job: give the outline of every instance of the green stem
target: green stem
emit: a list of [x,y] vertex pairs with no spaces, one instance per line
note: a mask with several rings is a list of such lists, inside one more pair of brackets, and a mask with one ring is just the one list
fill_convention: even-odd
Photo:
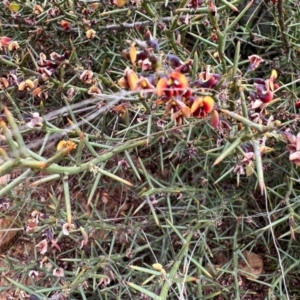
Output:
[[24,121],[23,117],[19,109],[19,108],[16,103],[12,96],[7,92],[5,92],[6,97],[9,99],[13,107],[16,112],[17,116],[20,121]]
[[147,143],[147,139],[143,139],[145,140],[141,140],[134,143],[130,143],[124,144],[119,146],[114,149],[111,149],[109,153],[105,153],[90,161],[85,163],[80,166],[74,166],[70,167],[53,164],[47,168],[46,169],[45,171],[49,173],[54,173],[63,174],[65,173],[70,175],[75,174],[81,173],[81,172],[89,170],[90,166],[93,165],[97,165],[102,162],[108,160],[113,157],[116,153],[120,153],[133,148],[144,145]]
[[[247,108],[247,105],[245,96],[243,86],[239,86],[240,97],[241,101],[242,113],[244,118],[248,120],[249,120]],[[250,129],[248,124],[244,124],[245,126],[245,132],[249,134],[251,133]]]
[[162,287],[160,294],[160,299],[163,300],[168,299],[168,295],[169,289],[170,289],[173,282],[172,282],[176,276],[176,274],[182,262],[183,258],[187,251],[189,246],[189,243],[193,235],[193,232],[190,232],[188,236],[186,237],[185,242],[182,247],[168,275],[164,284]]
[[16,140],[19,146],[19,153],[21,157],[25,157],[29,156],[27,152],[27,149],[24,142],[23,138],[15,121],[12,115],[8,109],[6,108],[5,107],[4,111],[6,115],[7,119],[8,122],[11,127],[11,129]]
[[220,111],[231,117],[236,120],[248,126],[253,128],[259,132],[262,133],[267,132],[267,131],[272,129],[273,128],[268,128],[268,126],[264,126],[259,124],[257,124],[234,112],[228,110],[220,109]]
[[151,4],[147,1],[142,1],[142,7],[147,13],[147,15],[153,18],[157,18],[158,15],[156,14],[151,6]]
[[255,156],[256,167],[258,180],[262,196],[264,194],[265,190],[265,186],[263,168],[262,159],[259,147],[259,143],[258,140],[254,140],[253,143],[254,152]]
[[66,208],[66,212],[67,218],[68,227],[70,230],[72,223],[72,219],[71,204],[70,195],[68,179],[68,175],[66,173],[63,177],[63,183],[64,195]]
[[11,182],[0,190],[0,197],[1,197],[9,193],[17,186],[27,179],[29,177],[35,173],[30,169],[28,169],[18,177]]

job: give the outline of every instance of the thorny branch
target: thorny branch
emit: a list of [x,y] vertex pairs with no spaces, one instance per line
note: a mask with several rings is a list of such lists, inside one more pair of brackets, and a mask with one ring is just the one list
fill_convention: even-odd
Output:
[[[143,27],[156,22],[160,23],[165,22],[170,22],[174,20],[174,17],[166,17],[156,20],[148,20],[131,23],[111,24],[104,26],[99,26],[98,29],[102,31],[120,30],[136,28],[137,27]],[[188,22],[185,20],[188,20],[197,16],[198,15],[187,15],[189,14],[180,16],[179,20],[182,22]],[[3,28],[10,27],[19,28],[20,26],[19,25],[11,24],[2,24]],[[76,32],[79,30],[76,28],[72,28],[67,32]],[[58,26],[57,30],[59,31],[63,31],[65,32],[66,30]],[[26,26],[22,25],[22,27],[27,27],[31,29],[33,29],[36,27],[32,26]]]
[[278,10],[278,16],[280,28],[284,45],[286,49],[286,52],[288,52],[290,48],[290,46],[285,30],[284,16],[283,7],[283,0],[278,0],[277,6]]

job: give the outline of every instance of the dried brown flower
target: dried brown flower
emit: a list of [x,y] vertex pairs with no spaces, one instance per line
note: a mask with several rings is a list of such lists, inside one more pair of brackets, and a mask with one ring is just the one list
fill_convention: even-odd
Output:
[[36,248],[38,248],[38,250],[43,256],[47,251],[48,247],[48,243],[46,239],[43,239],[41,242],[36,245]]
[[9,43],[8,48],[9,51],[13,51],[19,49],[20,47],[17,41],[11,41],[13,42]]
[[40,5],[34,5],[33,9],[33,13],[37,15],[41,14],[44,10]]
[[92,29],[89,29],[85,34],[86,38],[90,40],[94,38],[95,38],[96,34],[96,31]]
[[92,83],[93,72],[89,70],[85,70],[80,76],[80,80],[84,82],[85,83],[89,84]]
[[7,79],[3,77],[1,77],[0,80],[0,89],[4,89],[8,87],[9,85],[9,83]]
[[53,271],[53,275],[59,277],[64,277],[64,270],[61,268],[55,268]]
[[35,85],[33,81],[29,79],[28,79],[24,81],[23,81],[18,85],[18,89],[19,91],[30,90],[35,88]]

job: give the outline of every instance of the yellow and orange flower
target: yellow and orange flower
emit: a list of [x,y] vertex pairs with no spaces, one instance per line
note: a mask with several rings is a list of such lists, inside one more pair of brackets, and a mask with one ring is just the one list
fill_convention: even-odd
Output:
[[204,96],[206,97],[196,97],[191,107],[191,114],[196,118],[204,118],[207,114],[212,112],[214,107],[214,102],[213,98],[209,96]]
[[175,120],[176,125],[182,125],[183,123],[183,119],[185,118],[189,118],[191,114],[191,110],[186,104],[179,100],[174,98],[173,98],[167,102],[166,105],[164,116],[164,118],[169,114],[167,113],[171,112],[171,118],[174,122]]
[[128,88],[133,91],[137,89],[138,81],[139,80],[138,76],[133,70],[128,67],[127,67],[124,72],[124,76],[118,80],[118,84],[123,88]]
[[71,26],[69,22],[65,20],[61,20],[60,25],[61,25],[63,29],[67,31],[71,29]]
[[57,151],[60,151],[64,149],[68,149],[68,152],[70,152],[75,149],[76,149],[77,146],[76,145],[73,141],[69,140],[61,140],[57,145]]
[[178,72],[174,71],[167,77],[169,78],[163,77],[158,81],[156,88],[156,93],[160,98],[163,94],[164,95],[171,98],[171,97],[180,95],[184,93],[186,88],[188,87],[188,80],[185,75],[182,74]]

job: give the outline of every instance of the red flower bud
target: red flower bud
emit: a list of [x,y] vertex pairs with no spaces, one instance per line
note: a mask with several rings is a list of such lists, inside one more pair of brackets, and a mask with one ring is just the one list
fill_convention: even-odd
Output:
[[272,101],[273,99],[273,93],[269,90],[265,90],[263,86],[262,85],[258,85],[256,88],[257,95],[260,100],[265,103],[268,103]]
[[213,110],[211,113],[211,124],[214,128],[218,128],[219,124],[219,114],[217,110]]

